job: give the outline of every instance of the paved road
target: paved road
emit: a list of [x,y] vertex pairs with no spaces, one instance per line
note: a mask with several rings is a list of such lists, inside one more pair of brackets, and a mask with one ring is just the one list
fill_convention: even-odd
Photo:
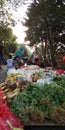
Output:
[[7,74],[7,69],[5,65],[4,66],[3,64],[2,69],[0,69],[0,83],[4,82],[6,78]]

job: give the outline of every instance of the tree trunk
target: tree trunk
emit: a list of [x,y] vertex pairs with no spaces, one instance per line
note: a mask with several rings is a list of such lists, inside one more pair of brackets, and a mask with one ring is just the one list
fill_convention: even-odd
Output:
[[45,1],[43,0],[41,0],[41,3],[43,7],[44,11],[44,16],[46,27],[48,40],[49,40],[50,51],[51,55],[52,66],[55,67],[57,67],[57,64],[54,53],[53,43],[54,43],[52,39],[51,31],[49,27],[46,14],[46,10]]

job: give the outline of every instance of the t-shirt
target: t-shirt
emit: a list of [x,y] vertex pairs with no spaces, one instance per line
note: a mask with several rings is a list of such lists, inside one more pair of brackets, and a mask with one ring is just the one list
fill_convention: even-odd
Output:
[[13,67],[12,62],[13,64],[13,59],[7,59],[7,66],[8,68],[12,68]]

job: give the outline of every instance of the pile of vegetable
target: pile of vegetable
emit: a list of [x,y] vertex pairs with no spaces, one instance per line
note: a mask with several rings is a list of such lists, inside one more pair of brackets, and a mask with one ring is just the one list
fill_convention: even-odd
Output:
[[35,82],[39,79],[42,78],[43,74],[42,72],[36,72],[32,74],[32,81]]
[[16,96],[19,92],[21,92],[27,87],[29,83],[26,81],[20,80],[22,81],[17,81],[16,78],[17,75],[12,75],[8,76],[4,83],[2,83],[1,82],[0,87],[6,95],[7,97],[12,98]]
[[45,124],[46,121],[48,120],[55,123],[65,125],[65,78],[61,77],[63,78],[56,77],[58,78],[55,77],[53,80],[53,82],[47,83],[43,86],[41,87],[35,84],[36,85],[32,84],[28,85],[25,90],[21,93],[21,92],[16,95],[13,99],[14,100],[10,100],[9,104],[10,108],[20,119],[24,124],[35,124],[37,123],[42,124],[40,123]]

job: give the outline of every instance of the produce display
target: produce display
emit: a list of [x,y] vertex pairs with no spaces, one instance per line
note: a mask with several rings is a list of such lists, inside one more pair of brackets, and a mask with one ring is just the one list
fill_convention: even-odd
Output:
[[32,82],[36,82],[38,79],[42,78],[43,74],[42,72],[36,72],[32,74]]
[[[60,69],[59,71],[58,69],[55,71],[51,69],[53,68],[47,68],[43,69],[37,66],[26,66],[28,67],[24,68],[14,71],[16,70],[10,70],[8,73],[8,75],[4,83],[0,84],[0,88],[2,89],[6,96],[7,102],[10,109],[20,120],[24,125],[27,124],[50,124],[50,123],[54,125],[58,124],[63,125],[65,125],[65,73],[64,71]],[[11,123],[12,122],[7,121],[7,126],[8,124],[10,128],[11,126],[11,129],[15,129],[14,128]]]
[[18,75],[11,75],[9,76],[8,76],[4,83],[2,83],[0,84],[0,88],[3,90],[7,97],[8,98],[12,98],[20,92],[21,92],[27,87],[29,83],[26,81],[21,80],[21,81],[18,82],[16,79],[16,76]]
[[[42,78],[45,78],[48,75],[48,76],[51,75],[52,76],[56,74],[52,69],[52,68],[49,67],[49,68],[45,68],[45,69],[43,69],[38,66],[35,65],[30,65],[31,66],[27,65],[27,67],[24,68],[21,68],[16,70],[15,69],[11,69],[7,72],[7,74],[9,78],[11,76],[11,79],[15,81],[17,79],[18,81],[23,79],[24,81],[32,82],[34,80],[34,81],[37,81],[37,79],[38,79],[42,77]],[[14,76],[13,76],[14,75]],[[12,78],[13,77],[13,78]]]
[[[64,86],[65,82],[65,78],[63,77],[59,78],[58,76],[57,78],[55,77],[52,82],[44,84],[44,85],[45,86],[41,87],[35,84],[32,84],[28,85],[26,89],[21,93],[21,92],[12,99],[14,100],[10,101],[9,105],[11,110],[18,116],[21,121],[23,121],[24,124],[35,124],[37,123],[42,124],[40,123],[45,124],[46,121],[48,120],[55,123],[63,125],[65,125],[65,86]],[[62,79],[63,81],[64,83],[62,83]],[[58,82],[60,81],[61,83]]]

